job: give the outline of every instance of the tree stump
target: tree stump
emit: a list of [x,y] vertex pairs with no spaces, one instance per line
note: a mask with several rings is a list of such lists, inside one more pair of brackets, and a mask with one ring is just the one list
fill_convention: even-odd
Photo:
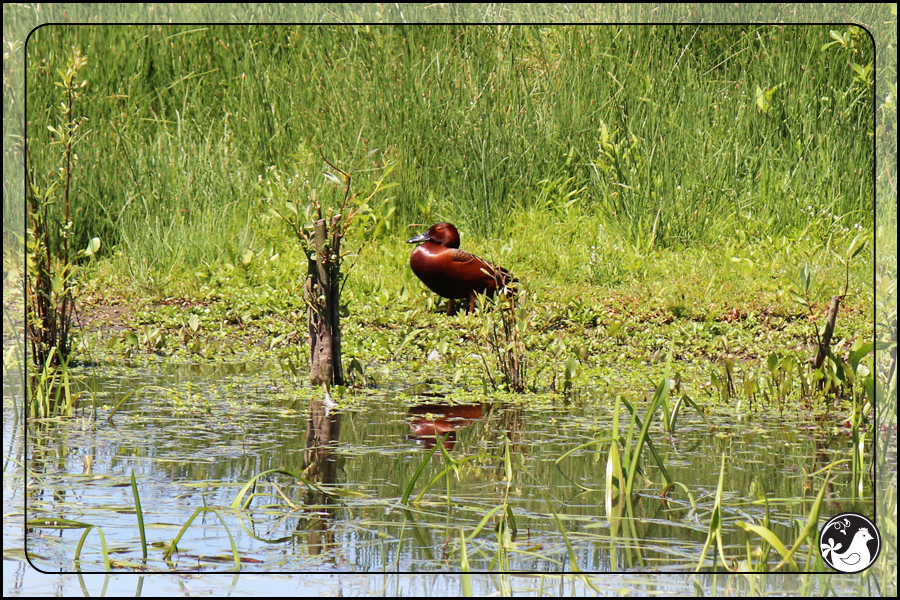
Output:
[[312,385],[343,385],[344,381],[341,359],[340,306],[340,248],[341,236],[336,227],[342,216],[336,215],[331,220],[332,236],[330,242],[328,236],[328,227],[326,219],[319,219],[314,224],[312,245],[314,250],[309,257],[308,272],[304,292],[306,303],[310,350],[310,374]]

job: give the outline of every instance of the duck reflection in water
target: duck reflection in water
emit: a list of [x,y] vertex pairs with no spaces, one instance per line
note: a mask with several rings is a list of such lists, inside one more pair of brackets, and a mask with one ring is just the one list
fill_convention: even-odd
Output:
[[484,413],[483,407],[479,404],[454,406],[440,405],[425,405],[412,407],[408,410],[407,419],[413,433],[411,437],[416,439],[426,449],[430,450],[436,444],[438,437],[444,436],[443,445],[448,452],[454,449],[457,437],[457,431],[481,419]]

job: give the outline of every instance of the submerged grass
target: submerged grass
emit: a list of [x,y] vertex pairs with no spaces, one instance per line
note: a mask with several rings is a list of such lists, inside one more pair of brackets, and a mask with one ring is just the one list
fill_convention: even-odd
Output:
[[[266,464],[270,459],[262,456],[254,461],[254,457],[274,440],[253,441],[243,428],[235,432],[236,440],[248,437],[246,446],[231,456],[243,467],[237,476],[248,483],[241,489],[235,484],[218,484],[209,478],[233,481],[233,475],[201,465],[198,473],[204,481],[202,485],[222,488],[219,500],[207,508],[215,508],[229,521],[236,518],[241,522],[253,524],[245,532],[269,532],[260,541],[274,550],[259,550],[258,556],[273,569],[279,564],[269,552],[280,553],[277,546],[310,536],[310,544],[318,531],[313,522],[321,510],[332,516],[327,520],[335,530],[355,538],[355,530],[373,532],[367,547],[377,549],[381,540],[388,570],[394,565],[419,565],[424,559],[429,565],[454,567],[461,558],[461,550],[456,550],[455,539],[460,525],[465,532],[469,564],[479,570],[497,571],[525,564],[555,565],[561,569],[566,553],[561,533],[551,513],[556,512],[573,548],[578,550],[578,561],[586,560],[585,545],[611,548],[612,565],[620,569],[656,567],[660,565],[694,565],[702,542],[689,539],[657,542],[652,532],[647,533],[647,523],[663,520],[675,529],[669,534],[678,539],[677,530],[694,531],[708,519],[711,501],[702,483],[691,479],[684,487],[688,497],[698,495],[701,500],[690,502],[696,516],[683,519],[667,514],[657,514],[647,502],[664,504],[665,498],[655,499],[657,489],[664,489],[665,478],[646,449],[637,462],[643,466],[644,489],[631,517],[624,513],[625,503],[621,500],[605,520],[598,518],[593,499],[583,498],[574,487],[575,498],[567,498],[566,482],[558,481],[555,485],[537,474],[535,468],[547,469],[549,444],[540,443],[540,452],[513,426],[507,430],[509,420],[498,414],[496,422],[486,423],[474,435],[460,439],[456,451],[439,464],[434,457],[399,439],[388,448],[369,449],[379,466],[369,476],[356,471],[352,464],[363,462],[364,443],[371,437],[361,430],[335,450],[345,458],[347,471],[336,485],[326,488],[342,498],[342,502],[333,506],[304,499],[304,486],[291,486],[295,482],[302,482],[297,468],[265,472],[251,477],[244,475],[252,464]],[[185,438],[195,437],[199,431],[224,429],[228,420],[220,411],[228,406],[214,406],[212,415],[188,414],[174,421],[187,428]],[[115,561],[112,566],[116,571],[130,568],[156,570],[169,568],[160,559],[160,552],[155,552],[149,564],[141,566],[139,562],[142,550],[135,531],[115,547],[115,553],[129,552],[139,560],[128,562]],[[598,461],[588,455],[577,459],[582,463],[571,479],[580,478],[602,504],[603,494],[602,455]],[[758,509],[749,509],[746,500],[729,494],[728,500],[723,497],[723,510],[755,525],[767,526]],[[399,511],[397,499],[407,482],[417,477],[422,482],[423,465],[434,473],[419,499]],[[260,483],[260,477],[277,472],[288,474],[288,485],[272,485],[273,493],[256,492],[256,498],[264,499],[251,509],[247,503],[252,485]],[[797,498],[768,498],[780,506],[776,512],[779,526],[783,528],[785,519],[810,503],[801,496]],[[219,435],[201,440],[198,447],[210,448],[204,455],[214,463],[237,442],[227,442]],[[634,440],[646,422],[653,422],[650,431],[654,444],[660,444],[666,432],[661,419],[649,417],[644,420],[631,419]],[[178,502],[167,501],[167,509],[156,508],[148,532],[172,522],[173,514],[178,515]],[[68,510],[80,510],[74,505],[50,501],[33,507],[37,514],[65,515]],[[373,412],[369,409],[354,418],[353,411],[341,411],[351,429],[373,420]],[[742,547],[733,543],[735,522],[730,519],[723,525],[731,541],[725,548],[730,557],[741,557]],[[327,552],[317,559],[310,558],[311,564],[321,565],[340,554],[333,541],[325,540]],[[207,564],[225,559],[208,550],[199,554],[198,568],[216,568]],[[179,546],[179,569],[192,566],[196,552]],[[727,476],[725,484],[730,489],[745,489],[748,478]],[[249,550],[246,538],[238,544],[242,566],[260,559],[247,557]],[[72,481],[64,479],[56,483],[50,482],[44,485],[44,493],[49,494],[60,487],[70,490]],[[680,427],[702,428],[701,419],[685,417],[679,421]],[[581,430],[562,430],[575,435],[604,435],[605,428]],[[553,510],[547,511],[532,492],[544,490]],[[233,394],[242,400],[247,411],[253,410],[246,394],[236,389]],[[172,430],[173,419],[166,412],[155,419],[165,423],[168,430]],[[382,477],[384,496],[372,492],[373,482]],[[397,544],[404,544],[403,558],[390,556]],[[157,457],[176,464],[185,462],[178,455]],[[812,460],[810,454],[799,454],[796,464],[803,465]],[[675,510],[688,507],[678,499],[669,499]],[[843,472],[839,488],[846,490],[849,474]],[[299,456],[302,452],[290,446],[284,456]],[[591,532],[597,526],[611,529],[607,535]],[[549,420],[544,418],[530,427],[539,431],[547,429],[540,424]],[[446,499],[439,485],[443,477],[448,484]],[[373,428],[382,431],[385,423],[375,418]],[[392,468],[382,470],[385,457],[391,457]],[[365,492],[354,494],[349,490],[361,483]],[[557,440],[561,437],[550,425],[549,438]],[[561,455],[572,445],[569,438],[561,447]],[[653,558],[661,545],[667,555]],[[171,401],[173,395],[160,395],[160,402]],[[566,560],[565,564],[584,568],[584,564]],[[409,552],[416,552],[413,564],[407,562]],[[118,535],[128,531],[130,526],[118,528]],[[574,467],[572,452],[565,459]],[[403,512],[403,520],[389,516]],[[195,531],[190,544],[199,543]],[[265,410],[280,411],[279,406],[270,406]],[[108,486],[118,487],[124,483],[108,482]],[[195,519],[187,528],[198,529]],[[555,413],[562,415],[570,412],[561,408]],[[444,447],[439,438],[433,448]],[[472,445],[487,443],[483,450]],[[798,480],[786,470],[784,476]],[[213,530],[219,529],[217,524],[207,524]],[[383,393],[369,391],[380,399]],[[702,432],[701,439],[714,437]],[[120,432],[127,424],[119,423]],[[780,539],[790,539],[779,532]],[[575,451],[584,454],[583,446]],[[193,490],[188,496],[197,499]],[[34,529],[42,528],[39,520]],[[372,569],[376,563],[365,563]],[[302,415],[297,421],[306,422]],[[265,405],[275,402],[273,397]],[[835,451],[841,452],[839,443]]]

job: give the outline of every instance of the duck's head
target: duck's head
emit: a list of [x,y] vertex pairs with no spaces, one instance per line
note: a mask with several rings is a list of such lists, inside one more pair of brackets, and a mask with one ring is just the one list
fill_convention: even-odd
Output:
[[421,243],[430,241],[449,248],[459,248],[460,244],[460,237],[456,228],[453,224],[445,222],[440,222],[431,226],[427,232],[409,239],[407,243]]

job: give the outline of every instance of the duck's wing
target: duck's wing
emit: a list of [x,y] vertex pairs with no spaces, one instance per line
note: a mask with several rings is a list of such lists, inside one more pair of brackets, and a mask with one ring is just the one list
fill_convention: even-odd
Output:
[[466,264],[475,261],[479,261],[483,263],[483,261],[474,255],[466,251],[459,249],[452,249],[450,252],[451,257],[454,262]]
[[487,275],[503,280],[504,275],[509,275],[503,269],[499,269],[481,258],[463,250],[457,249],[453,249],[451,253],[452,260],[457,263],[466,264],[471,264],[473,267],[477,267]]
[[453,261],[459,263],[477,265],[484,274],[494,277],[500,286],[512,286],[519,280],[505,269],[491,264],[467,251],[459,249],[453,249],[450,253]]

